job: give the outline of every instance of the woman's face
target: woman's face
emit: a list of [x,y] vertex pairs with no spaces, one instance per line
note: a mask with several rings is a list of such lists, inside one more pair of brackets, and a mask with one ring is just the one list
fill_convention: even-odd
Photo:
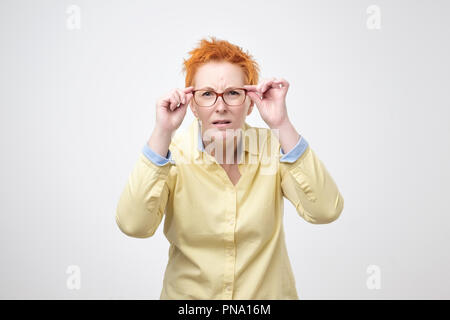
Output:
[[[203,136],[207,135],[215,138],[213,140],[220,137],[226,138],[226,130],[233,130],[243,128],[246,117],[251,113],[254,104],[249,97],[246,97],[244,103],[238,106],[229,106],[223,102],[222,97],[218,97],[216,103],[209,107],[199,107],[192,98],[190,105],[191,109],[194,114],[201,122],[202,126]],[[226,62],[209,62],[198,68],[193,80],[194,91],[208,87],[213,88],[207,90],[213,90],[219,93],[224,92],[227,88],[234,87],[242,87],[246,84],[244,73],[239,66]],[[219,126],[212,123],[218,120],[227,120],[232,122],[225,126]]]

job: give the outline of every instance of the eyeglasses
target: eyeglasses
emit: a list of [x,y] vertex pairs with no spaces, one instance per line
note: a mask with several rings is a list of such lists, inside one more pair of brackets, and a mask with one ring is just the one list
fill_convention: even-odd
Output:
[[213,90],[207,89],[193,90],[193,98],[196,103],[201,107],[209,107],[215,104],[218,98],[218,97],[222,97],[223,101],[230,106],[238,106],[243,104],[246,98],[247,94],[247,90],[244,88],[230,88],[222,93],[218,93]]

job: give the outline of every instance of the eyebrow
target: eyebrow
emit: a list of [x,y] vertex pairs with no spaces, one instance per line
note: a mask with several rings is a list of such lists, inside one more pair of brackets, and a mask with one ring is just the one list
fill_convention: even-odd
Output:
[[[202,87],[201,89],[197,89],[197,90],[208,89],[216,90],[216,89],[210,86],[205,86],[207,87]],[[240,86],[230,86],[226,88],[225,88],[224,92],[225,91],[231,88],[240,88]]]

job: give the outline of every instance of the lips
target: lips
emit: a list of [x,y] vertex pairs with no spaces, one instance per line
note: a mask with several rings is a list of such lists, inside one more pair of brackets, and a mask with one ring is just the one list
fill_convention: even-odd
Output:
[[232,122],[229,120],[217,120],[212,122],[214,124],[228,124]]

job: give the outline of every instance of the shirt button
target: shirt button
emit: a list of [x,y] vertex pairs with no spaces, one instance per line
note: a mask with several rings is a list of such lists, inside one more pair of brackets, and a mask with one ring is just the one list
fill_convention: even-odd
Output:
[[230,220],[229,223],[231,225],[233,225],[234,221],[232,220]]

